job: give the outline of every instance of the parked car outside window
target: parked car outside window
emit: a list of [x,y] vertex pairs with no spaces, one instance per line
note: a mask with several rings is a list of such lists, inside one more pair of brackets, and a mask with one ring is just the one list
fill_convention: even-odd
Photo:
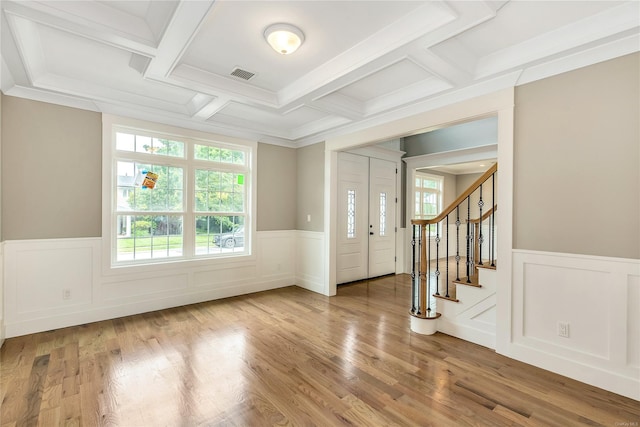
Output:
[[230,232],[226,233],[219,234],[214,236],[214,243],[219,247],[227,248],[242,247],[244,246],[244,226],[239,226]]

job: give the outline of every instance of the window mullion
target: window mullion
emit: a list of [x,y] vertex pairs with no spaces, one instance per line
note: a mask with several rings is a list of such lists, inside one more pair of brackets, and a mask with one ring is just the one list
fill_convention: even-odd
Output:
[[184,191],[184,204],[185,212],[183,234],[184,255],[190,258],[195,255],[195,238],[196,228],[194,211],[195,209],[195,177],[194,154],[193,143],[189,142],[186,146],[187,168],[186,166],[183,179]]

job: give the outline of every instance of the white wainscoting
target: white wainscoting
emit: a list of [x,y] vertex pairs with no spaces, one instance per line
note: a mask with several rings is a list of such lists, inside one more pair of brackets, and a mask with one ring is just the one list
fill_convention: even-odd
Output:
[[[308,253],[297,249],[296,230],[257,232],[255,256],[245,261],[236,259],[216,260],[211,262],[177,263],[172,267],[155,271],[147,269],[141,272],[121,270],[116,274],[102,274],[101,238],[8,241],[4,243],[4,320],[7,338],[15,336],[199,302],[294,285],[297,271],[303,276],[318,281],[314,276],[317,266],[306,262],[296,263],[296,253]],[[303,248],[323,245],[309,245],[304,238]],[[314,261],[322,265],[322,256]],[[65,299],[64,292],[70,292],[70,297]]]
[[3,275],[4,260],[3,256],[4,252],[4,243],[0,241],[0,347],[2,347],[5,337],[4,302],[4,273]]
[[296,256],[296,284],[301,287],[321,294],[328,295],[328,290],[325,283],[325,243],[324,232],[320,232],[302,231],[300,230],[296,232],[297,249]]
[[[635,260],[517,250],[513,252],[512,339],[506,355],[525,362],[640,401],[640,261]],[[565,338],[558,335],[558,322],[569,322],[569,337]]]

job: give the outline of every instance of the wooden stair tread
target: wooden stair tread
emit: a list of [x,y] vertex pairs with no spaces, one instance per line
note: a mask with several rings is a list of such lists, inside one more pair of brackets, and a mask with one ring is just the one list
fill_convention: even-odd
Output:
[[436,311],[434,310],[431,311],[426,313],[416,313],[410,312],[410,315],[422,319],[427,319],[434,320],[440,317],[441,317],[441,313],[434,312]]
[[450,296],[446,296],[447,292],[446,286],[443,286],[439,289],[440,293],[438,294],[433,294],[434,297],[437,298],[446,300],[454,302],[459,302],[459,299],[457,297],[457,290],[456,285],[454,280],[449,281],[448,295]]
[[479,279],[478,274],[474,274],[470,276],[469,277],[471,283],[467,283],[467,277],[462,278],[458,281],[453,279],[453,283],[467,286],[478,287],[482,287],[481,283],[480,285],[479,283]]
[[497,264],[495,261],[493,266],[489,263],[485,263],[481,265],[480,264],[476,264],[476,268],[481,268],[495,270],[497,269]]
[[459,302],[459,300],[453,296],[454,295],[450,292],[448,297],[444,295],[438,295],[434,294],[433,296],[436,298],[442,299],[454,302]]

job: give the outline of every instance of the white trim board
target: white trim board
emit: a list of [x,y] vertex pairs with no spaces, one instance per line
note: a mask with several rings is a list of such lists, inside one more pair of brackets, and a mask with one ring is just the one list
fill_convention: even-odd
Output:
[[449,164],[463,163],[483,160],[498,157],[498,144],[487,145],[462,149],[408,157],[402,159],[407,165],[407,169],[416,169]]
[[[498,117],[498,161],[500,168],[498,191],[502,214],[497,218],[497,226],[504,231],[498,244],[498,252],[497,257],[506,262],[505,266],[500,274],[505,285],[510,282],[511,254],[512,242],[513,130],[514,88],[512,87],[454,104],[435,108],[428,111],[330,139],[325,142],[325,219],[326,257],[329,261],[325,268],[325,286],[327,295],[336,295],[336,276],[335,272],[336,252],[336,225],[337,193],[337,152],[348,150],[423,132],[493,115]],[[505,341],[509,335],[506,327],[498,333],[497,341]],[[501,315],[508,315],[508,309]]]

